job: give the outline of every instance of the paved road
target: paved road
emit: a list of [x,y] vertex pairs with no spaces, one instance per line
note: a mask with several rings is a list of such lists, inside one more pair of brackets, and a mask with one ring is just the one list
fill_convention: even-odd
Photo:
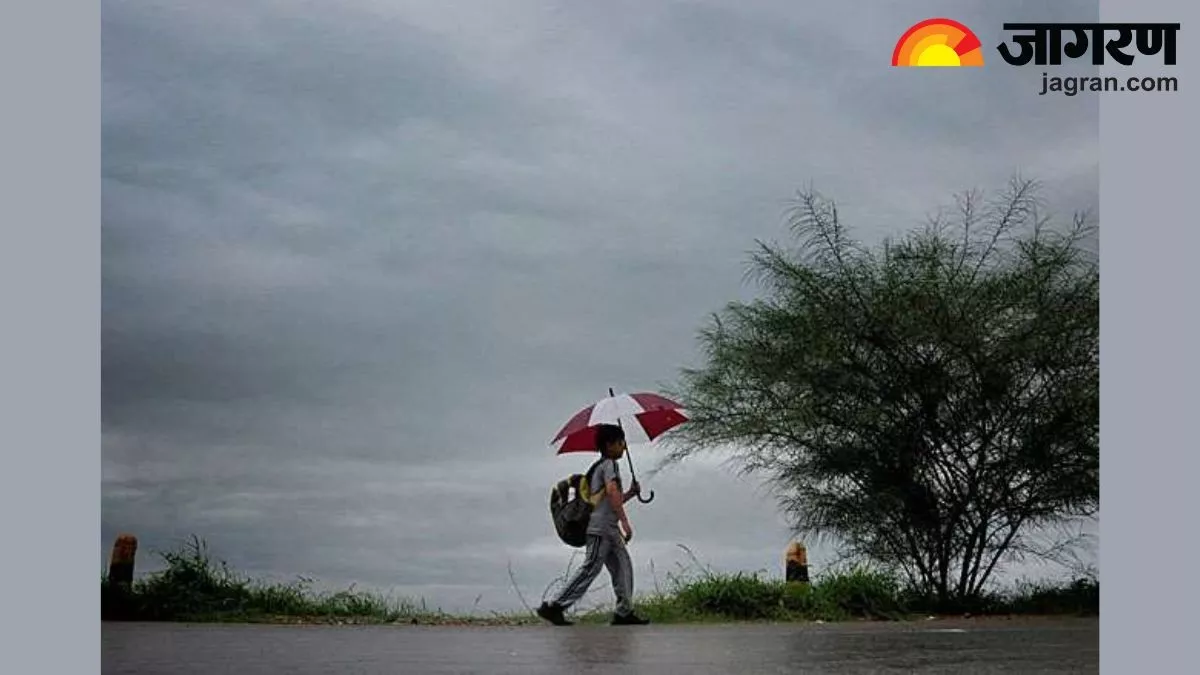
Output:
[[844,624],[614,627],[600,626],[497,628],[268,626],[193,626],[178,624],[102,624],[102,672],[112,674],[235,674],[284,673],[299,675],[461,674],[564,675],[568,673],[682,675],[727,675],[731,673],[933,673],[985,675],[996,673],[1099,673],[1099,624],[1097,620],[1071,620]]

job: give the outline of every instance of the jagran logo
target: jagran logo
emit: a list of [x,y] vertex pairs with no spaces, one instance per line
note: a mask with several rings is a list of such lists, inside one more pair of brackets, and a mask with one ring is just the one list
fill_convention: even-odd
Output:
[[[1064,59],[1079,59],[1090,53],[1092,65],[1104,65],[1107,56],[1120,65],[1131,66],[1136,56],[1125,50],[1133,49],[1142,56],[1162,55],[1163,65],[1176,66],[1176,44],[1180,23],[1074,23],[1004,23],[1003,30],[1021,33],[998,45],[996,49],[1002,59],[1011,66],[1038,65],[1062,65]],[[984,66],[981,42],[969,28],[959,22],[945,18],[931,18],[913,25],[898,40],[893,51],[891,65],[896,67],[961,66]],[[1104,41],[1108,33],[1116,33],[1114,38]],[[1064,35],[1069,33],[1070,41],[1064,41]],[[1020,48],[1014,52],[1010,42]]]

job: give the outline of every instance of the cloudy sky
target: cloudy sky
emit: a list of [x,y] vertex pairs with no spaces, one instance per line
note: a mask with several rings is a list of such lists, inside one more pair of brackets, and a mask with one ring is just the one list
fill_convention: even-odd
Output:
[[[590,459],[554,457],[547,442],[571,414],[608,390],[653,390],[696,361],[695,336],[711,311],[757,292],[742,281],[753,240],[787,236],[780,216],[796,189],[811,184],[833,198],[859,237],[870,240],[910,228],[961,189],[999,187],[1015,171],[1042,179],[1061,212],[1098,206],[1098,122],[1095,96],[1041,97],[1041,69],[1007,67],[995,52],[1004,21],[1096,20],[1095,1],[1007,1],[801,3],[788,1],[592,2],[341,0],[336,2],[104,0],[103,7],[103,460],[101,560],[118,532],[136,532],[144,552],[172,547],[194,532],[237,569],[266,578],[314,577],[333,588],[352,584],[416,596],[448,609],[519,607],[507,566],[532,604],[572,556],[555,538],[546,508],[548,486]],[[634,446],[634,459],[658,499],[632,509],[638,587],[646,590],[683,560],[682,543],[715,568],[779,573],[788,530],[759,484],[732,476],[715,460],[697,461],[651,477],[655,449]],[[972,27],[986,46],[987,68],[937,71],[889,68],[892,46],[908,25],[931,16],[950,16]],[[603,577],[595,600],[611,594]]]

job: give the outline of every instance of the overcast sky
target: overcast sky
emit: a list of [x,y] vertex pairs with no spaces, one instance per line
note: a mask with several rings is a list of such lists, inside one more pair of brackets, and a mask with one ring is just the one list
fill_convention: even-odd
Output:
[[[103,451],[101,559],[119,531],[139,535],[143,570],[156,565],[152,554],[196,533],[241,572],[281,580],[305,574],[333,587],[353,584],[418,597],[450,610],[518,608],[507,564],[532,604],[572,556],[554,535],[545,503],[551,483],[587,465],[589,456],[555,457],[547,444],[566,418],[608,390],[653,390],[696,361],[695,334],[713,310],[758,291],[742,282],[753,239],[786,237],[781,214],[797,188],[810,184],[838,201],[843,218],[867,241],[909,229],[962,189],[1000,187],[1014,171],[1040,178],[1060,212],[1098,207],[1098,124],[1096,95],[1041,97],[1041,68],[1010,68],[996,54],[1003,21],[1097,20],[1095,1],[814,3],[741,1],[471,2],[377,0],[172,2],[103,1]],[[779,573],[789,531],[762,487],[703,460],[651,477],[655,448],[634,446],[632,455],[656,501],[631,508],[638,589],[648,589],[683,559],[675,544],[685,544],[713,568]],[[986,46],[984,69],[893,69],[888,64],[895,41],[909,25],[932,16],[950,16],[971,26]],[[594,599],[607,602],[612,592],[603,576]]]

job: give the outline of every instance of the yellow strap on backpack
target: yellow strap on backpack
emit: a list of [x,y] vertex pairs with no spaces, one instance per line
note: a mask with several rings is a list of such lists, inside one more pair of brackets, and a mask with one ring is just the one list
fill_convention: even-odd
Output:
[[603,459],[594,464],[588,472],[581,477],[577,489],[580,496],[594,508],[599,504],[605,492],[602,490],[594,494],[592,493],[589,478],[593,473]]

